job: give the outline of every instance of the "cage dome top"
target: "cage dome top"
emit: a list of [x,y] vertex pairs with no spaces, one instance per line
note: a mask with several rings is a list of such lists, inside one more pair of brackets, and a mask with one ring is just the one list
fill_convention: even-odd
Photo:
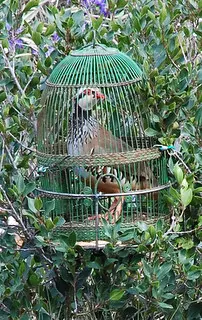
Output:
[[47,82],[47,86],[60,87],[66,86],[71,87],[91,86],[104,87],[119,86],[131,84],[140,81],[142,77],[142,71],[134,61],[127,55],[114,48],[110,48],[103,45],[98,44],[86,46],[78,50],[73,51],[56,66],[49,78]]

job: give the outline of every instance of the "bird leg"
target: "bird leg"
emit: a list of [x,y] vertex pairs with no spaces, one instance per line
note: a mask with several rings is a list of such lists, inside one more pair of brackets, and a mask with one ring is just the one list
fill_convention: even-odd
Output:
[[122,197],[115,197],[114,201],[113,202],[105,216],[106,220],[109,220],[110,214],[112,218],[112,220],[113,224],[114,223],[118,220],[121,215],[122,208],[124,201],[124,196],[120,196]]
[[[124,201],[124,196],[120,196],[122,197],[115,197],[115,198],[107,213],[103,215],[104,214],[99,214],[98,217],[98,219],[105,218],[106,220],[111,222],[114,223],[118,220],[121,214],[122,208]],[[96,220],[96,215],[93,216],[88,218],[89,221]]]

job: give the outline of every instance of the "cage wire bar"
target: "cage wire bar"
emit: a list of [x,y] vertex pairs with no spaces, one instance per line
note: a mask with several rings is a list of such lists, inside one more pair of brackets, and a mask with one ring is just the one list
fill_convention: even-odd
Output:
[[[111,216],[111,208],[116,200],[117,206],[121,203],[120,217],[122,230],[132,227],[137,220],[152,221],[168,213],[163,201],[163,192],[169,185],[166,154],[153,147],[156,141],[145,135],[145,130],[150,124],[148,114],[143,114],[139,107],[138,88],[141,84],[142,72],[135,62],[128,56],[114,48],[96,44],[73,51],[56,66],[49,78],[42,96],[42,109],[38,118],[38,165],[44,168],[44,172],[39,179],[38,193],[44,198],[44,203],[53,198],[55,199],[55,209],[52,213],[53,217],[60,215],[65,216],[66,224],[59,230],[66,233],[74,231],[77,233],[77,239],[81,241],[102,240],[106,239],[100,217],[108,218],[110,223],[115,223]],[[102,98],[94,98],[99,94]]]

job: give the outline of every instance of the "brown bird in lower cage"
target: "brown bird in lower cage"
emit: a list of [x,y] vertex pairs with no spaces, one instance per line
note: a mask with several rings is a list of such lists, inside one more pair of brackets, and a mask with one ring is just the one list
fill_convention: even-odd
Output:
[[[85,88],[80,90],[74,99],[70,127],[67,144],[68,155],[73,156],[101,154],[107,154],[131,151],[134,149],[121,139],[116,137],[108,130],[104,128],[97,119],[98,115],[98,111],[102,106],[103,102],[107,100],[107,97],[97,88]],[[149,189],[152,187],[157,186],[157,180],[149,167],[143,162],[138,162],[136,165],[136,170],[134,170],[134,166],[125,166],[122,164],[117,167],[109,166],[88,167],[88,168],[80,166],[74,169],[75,174],[80,177],[86,184],[93,188],[97,187],[97,191],[106,194],[111,194],[120,193],[122,188],[127,184],[130,184],[132,190]],[[124,200],[124,196],[119,197],[115,197],[113,202],[104,218],[108,218],[110,213],[113,217],[113,221],[117,220],[120,216]],[[90,220],[95,219],[95,217],[91,217]]]

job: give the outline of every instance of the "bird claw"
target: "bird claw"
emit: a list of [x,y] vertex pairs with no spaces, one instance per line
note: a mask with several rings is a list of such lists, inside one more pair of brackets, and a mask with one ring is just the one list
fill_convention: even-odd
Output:
[[88,221],[99,220],[101,220],[103,218],[107,221],[114,224],[120,218],[123,204],[124,200],[124,197],[121,197],[121,199],[117,198],[116,197],[110,208],[108,212],[104,214],[100,214],[89,217],[88,216]]
[[101,219],[106,219],[104,220],[111,222],[109,223],[114,223],[116,222],[116,218],[115,214],[113,214],[109,212],[108,212],[104,214],[102,214],[94,215],[90,217],[89,216],[87,220],[89,221],[93,221],[97,220],[101,221]]

